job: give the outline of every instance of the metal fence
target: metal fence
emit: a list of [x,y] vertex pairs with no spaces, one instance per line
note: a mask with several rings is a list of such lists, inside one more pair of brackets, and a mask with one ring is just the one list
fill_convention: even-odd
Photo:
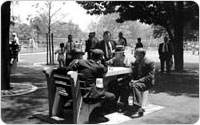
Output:
[[[21,46],[21,53],[25,53],[42,52],[46,52],[46,39],[38,39],[40,40],[33,42],[35,43],[31,43],[30,40],[20,40]],[[147,50],[158,50],[159,43],[163,42],[155,39],[151,39],[153,40],[142,40],[142,42],[144,46]],[[185,41],[184,44],[184,50],[189,51],[193,51],[195,48],[195,51],[198,51],[199,47],[199,42],[197,41]],[[58,50],[60,42],[61,43],[65,43],[67,42],[67,38],[55,38],[53,39],[55,51],[57,48]],[[127,39],[127,43],[130,47],[134,48],[136,43],[137,43],[137,40],[133,39]],[[84,49],[85,45],[85,39],[82,39],[83,47]],[[80,41],[80,39],[78,38],[74,38],[74,41]]]

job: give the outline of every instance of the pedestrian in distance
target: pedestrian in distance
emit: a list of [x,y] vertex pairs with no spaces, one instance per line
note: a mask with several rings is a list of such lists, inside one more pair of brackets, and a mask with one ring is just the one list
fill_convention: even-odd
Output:
[[57,60],[59,64],[59,67],[64,67],[65,65],[65,54],[64,43],[60,43],[60,48],[54,52],[56,53],[54,54],[59,54],[57,56]]
[[70,33],[68,36],[68,40],[65,46],[66,56],[65,60],[65,64],[67,67],[72,60],[73,60],[72,57],[71,53],[72,51],[75,47],[75,42],[73,41],[73,37]]
[[137,42],[135,46],[135,49],[139,48],[143,48],[143,45],[141,41],[141,38],[137,38]]
[[125,47],[126,45],[127,47],[127,42],[126,37],[125,39],[122,32],[119,32],[118,36],[119,38],[117,42],[117,45],[121,45]]
[[169,45],[169,42],[168,37],[164,37],[164,43],[159,44],[159,46],[158,51],[160,60],[161,72],[162,74],[164,71],[165,65],[166,63],[166,72],[169,73],[171,68],[171,62],[170,62],[172,58],[172,47],[170,43]]

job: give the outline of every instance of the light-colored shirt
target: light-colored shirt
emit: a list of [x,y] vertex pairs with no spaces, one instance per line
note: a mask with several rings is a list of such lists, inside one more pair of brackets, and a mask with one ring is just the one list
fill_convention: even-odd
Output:
[[166,43],[164,43],[162,48],[162,52],[168,52],[168,44]]

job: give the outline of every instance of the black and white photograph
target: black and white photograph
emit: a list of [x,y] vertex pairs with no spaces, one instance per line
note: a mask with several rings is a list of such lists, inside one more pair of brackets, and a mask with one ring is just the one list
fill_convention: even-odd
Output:
[[12,1],[1,1],[1,84],[1,124],[198,124],[199,118],[199,5],[197,1],[114,1],[82,1],[52,0],[48,1],[42,0],[14,0]]

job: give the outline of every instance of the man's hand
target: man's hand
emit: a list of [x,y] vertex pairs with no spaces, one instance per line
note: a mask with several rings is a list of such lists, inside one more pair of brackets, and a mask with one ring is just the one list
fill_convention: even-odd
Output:
[[131,80],[129,83],[130,88],[131,87],[135,87],[133,86],[139,81],[137,80]]

